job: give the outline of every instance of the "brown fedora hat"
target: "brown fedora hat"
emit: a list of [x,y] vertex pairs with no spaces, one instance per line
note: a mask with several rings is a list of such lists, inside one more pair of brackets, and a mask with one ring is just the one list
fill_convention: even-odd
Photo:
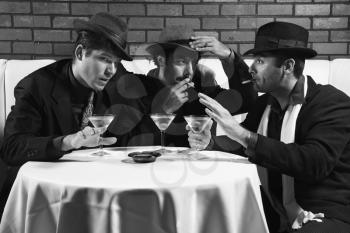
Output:
[[163,53],[164,51],[165,50],[178,47],[183,48],[190,51],[198,53],[199,52],[195,50],[190,47],[189,42],[192,41],[190,37],[195,35],[193,29],[185,25],[171,25],[173,26],[166,27],[164,28],[159,37],[159,38],[158,42],[152,44],[147,47],[146,50],[148,52],[152,55],[156,55],[160,53]]
[[305,58],[311,58],[317,55],[316,51],[307,47],[308,41],[308,31],[304,28],[295,24],[284,22],[272,22],[264,25],[259,28],[256,36],[254,48],[247,51],[243,55],[253,54],[251,55],[260,54],[266,52],[280,52],[288,54],[291,54]]
[[118,48],[121,53],[121,58],[129,61],[133,60],[131,56],[127,53],[126,49],[127,41],[126,42],[127,34],[127,24],[123,20],[116,16],[111,15],[107,13],[101,12],[91,17],[89,21],[78,19],[74,20],[73,24],[76,31],[80,31],[85,30],[100,33],[108,39]]

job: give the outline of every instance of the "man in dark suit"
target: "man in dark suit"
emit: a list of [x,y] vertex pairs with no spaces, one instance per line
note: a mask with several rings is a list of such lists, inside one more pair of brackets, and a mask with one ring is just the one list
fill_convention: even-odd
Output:
[[[202,92],[216,99],[230,109],[232,114],[236,114],[244,112],[249,108],[256,98],[256,94],[253,89],[251,84],[241,84],[241,77],[246,77],[249,73],[246,65],[240,57],[233,59],[235,56],[233,51],[229,49],[223,51],[219,49],[214,49],[210,51],[215,55],[220,58],[226,72],[231,90],[222,89],[216,82],[215,78],[215,74],[210,68],[198,63],[201,57],[201,52],[191,47],[191,43],[195,35],[193,29],[187,26],[177,25],[164,28],[159,37],[159,41],[148,46],[146,50],[150,53],[157,67],[147,74],[162,81],[165,86],[164,93],[160,92],[153,101],[158,105],[161,101],[161,109],[163,113],[172,114],[177,114],[174,120],[165,132],[166,144],[172,146],[197,146],[193,143],[189,142],[186,129],[186,122],[183,116],[190,115],[205,115],[204,108],[198,101],[197,93]],[[219,47],[223,44],[213,37],[207,37],[211,39],[211,45],[215,48]],[[155,138],[155,143],[159,143],[159,139]],[[233,70],[234,62],[237,69]],[[196,149],[205,149],[200,147]],[[155,127],[154,131],[158,131]],[[218,51],[222,53],[215,53]]]
[[[316,56],[316,51],[307,48],[308,36],[307,30],[294,24],[281,22],[274,22],[262,26],[258,31],[255,42],[255,47],[246,53],[254,55],[254,61],[250,68],[251,80],[256,90],[267,94],[259,97],[242,124],[238,124],[231,116],[228,111],[217,102],[206,95],[200,94],[200,102],[207,107],[206,111],[226,132],[229,138],[212,137],[211,149],[231,150],[232,146],[238,143],[242,146],[234,152],[248,157],[249,161],[258,165],[258,170],[263,190],[262,194],[267,221],[271,232],[322,233],[346,233],[350,231],[350,99],[347,95],[332,86],[316,84],[313,79],[302,75],[305,59]],[[208,137],[209,134],[195,135],[195,137]]]
[[[148,98],[156,88],[158,81],[136,75],[126,71],[120,62],[122,59],[133,60],[126,52],[126,40],[127,24],[119,18],[106,13],[98,13],[88,21],[78,20],[74,21],[74,26],[78,34],[73,59],[64,59],[37,70],[20,81],[15,88],[16,103],[6,121],[4,139],[1,150],[2,159],[10,166],[8,183],[2,191],[1,199],[5,201],[19,166],[28,161],[55,161],[72,150],[84,147],[95,147],[100,144],[107,145],[127,146],[134,136],[142,132],[142,121],[146,118],[150,108]],[[106,127],[96,128],[88,126],[88,117],[94,114],[105,114],[114,113],[116,119],[112,122],[104,137],[100,136],[106,131]]]

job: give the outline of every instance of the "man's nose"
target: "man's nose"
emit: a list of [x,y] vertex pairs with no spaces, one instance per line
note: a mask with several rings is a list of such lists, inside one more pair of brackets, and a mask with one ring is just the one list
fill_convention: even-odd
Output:
[[249,69],[249,73],[252,75],[256,73],[254,66],[254,63],[250,65]]
[[188,63],[187,61],[186,70],[186,74],[191,74],[192,76],[193,72],[193,65],[191,61],[189,61]]
[[117,69],[117,65],[114,63],[110,63],[106,68],[106,72],[105,70],[106,75],[113,75],[115,74]]

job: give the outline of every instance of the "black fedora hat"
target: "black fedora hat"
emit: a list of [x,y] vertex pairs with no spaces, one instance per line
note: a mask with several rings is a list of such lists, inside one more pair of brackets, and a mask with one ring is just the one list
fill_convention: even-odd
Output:
[[193,29],[188,26],[184,25],[173,25],[171,26],[165,27],[160,34],[158,42],[154,43],[150,45],[146,48],[146,51],[152,55],[156,55],[164,52],[164,50],[180,47],[192,52],[199,53],[196,50],[191,48],[189,44],[192,41],[190,37],[195,35]]
[[103,12],[95,14],[89,21],[78,19],[74,20],[73,24],[76,31],[80,31],[85,30],[89,31],[96,32],[104,36],[108,39],[117,47],[121,54],[121,58],[129,61],[133,60],[131,56],[127,53],[126,48],[127,28],[127,24],[123,20],[116,16],[106,13]]
[[259,28],[256,36],[254,48],[247,51],[243,55],[253,54],[251,55],[260,54],[266,52],[279,52],[287,54],[291,54],[305,58],[311,58],[317,55],[316,51],[307,47],[308,41],[308,31],[304,28],[295,24],[284,22],[272,22],[264,25]]

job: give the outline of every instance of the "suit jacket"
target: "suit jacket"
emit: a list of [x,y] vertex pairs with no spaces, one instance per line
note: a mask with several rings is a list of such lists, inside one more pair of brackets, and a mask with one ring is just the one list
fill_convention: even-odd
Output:
[[[72,61],[70,60],[61,60],[40,69],[27,76],[19,82],[15,88],[15,95],[16,103],[13,107],[6,121],[4,139],[2,147],[2,156],[4,161],[10,165],[20,165],[27,161],[34,160],[48,161],[55,160],[61,157],[65,152],[58,150],[54,147],[52,142],[55,137],[75,133],[80,129],[75,120],[74,120],[71,103],[70,83],[68,73],[68,67]],[[157,87],[161,83],[157,80],[140,75],[136,75],[126,71],[121,64],[118,67],[116,75],[110,80],[102,92],[98,94],[97,103],[95,104],[94,113],[101,113],[110,112],[116,115],[115,120],[111,123],[107,134],[118,137],[117,146],[127,146],[129,141],[142,130],[142,123],[148,116],[149,112],[150,96],[155,95]]]
[[[308,76],[308,89],[305,101],[300,111],[296,124],[295,139],[295,143],[287,144],[274,139],[259,135],[256,147],[254,153],[248,157],[251,162],[272,170],[294,177],[296,199],[301,207],[314,213],[323,212],[327,218],[335,218],[350,223],[350,98],[345,94],[332,86],[316,84],[312,78]],[[249,111],[246,119],[241,125],[252,131],[256,132],[262,116],[267,104],[268,95],[264,95],[259,97],[253,108]],[[220,149],[233,151],[237,144],[231,140],[218,137],[214,139],[215,143],[214,149]],[[234,152],[244,155],[242,147]]]

